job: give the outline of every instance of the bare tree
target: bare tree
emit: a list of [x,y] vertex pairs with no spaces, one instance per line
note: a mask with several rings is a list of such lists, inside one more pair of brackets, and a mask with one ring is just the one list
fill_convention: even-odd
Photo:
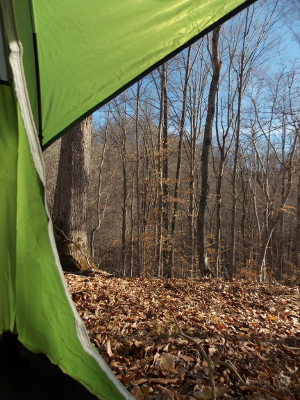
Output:
[[[95,255],[95,235],[99,230],[103,221],[107,204],[109,197],[109,192],[107,191],[108,187],[103,188],[103,178],[104,162],[107,149],[108,133],[108,120],[106,119],[104,130],[104,133],[102,147],[102,151],[100,156],[99,165],[97,192],[96,209],[96,223],[91,232],[91,244],[90,246],[93,259]],[[102,198],[105,193],[104,206],[101,211]],[[111,187],[111,183],[107,186]]]
[[140,128],[139,123],[140,101],[140,95],[141,81],[137,82],[136,105],[136,117],[135,130],[136,152],[136,161],[137,159],[136,166],[136,203],[137,221],[136,226],[137,224],[137,275],[140,276],[141,272],[141,220],[140,197],[140,139],[139,130]]
[[229,137],[230,133],[233,129],[234,111],[233,107],[236,90],[232,95],[231,90],[231,75],[230,77],[231,68],[228,68],[228,87],[226,107],[223,105],[222,100],[217,102],[217,107],[218,111],[216,117],[216,122],[215,126],[217,143],[219,152],[218,157],[218,165],[215,166],[216,162],[213,158],[213,162],[216,178],[216,215],[215,248],[215,264],[214,273],[216,277],[219,277],[221,270],[222,261],[221,256],[221,251],[222,247],[221,240],[222,202],[222,188],[225,164],[225,162],[232,144],[233,136]]
[[186,61],[184,67],[185,73],[183,85],[182,96],[182,107],[181,114],[179,122],[179,135],[178,140],[177,161],[174,192],[173,199],[173,211],[171,227],[170,240],[171,249],[170,252],[170,258],[169,262],[172,270],[174,269],[174,260],[175,240],[177,216],[178,210],[179,192],[181,175],[182,159],[182,150],[183,144],[184,132],[186,121],[187,97],[187,93],[189,81],[191,70],[190,64],[191,60],[191,47],[189,47],[187,52]]
[[[273,92],[270,97],[271,107],[271,114],[269,120],[265,124],[258,116],[259,112],[258,109],[257,100],[253,98],[252,101],[255,107],[256,122],[260,133],[262,133],[266,141],[268,150],[264,158],[259,150],[256,142],[254,142],[254,146],[258,160],[260,165],[261,173],[257,175],[257,180],[265,198],[265,222],[263,226],[261,245],[258,258],[257,269],[258,279],[263,283],[266,279],[266,256],[267,248],[273,233],[278,224],[283,223],[284,215],[286,211],[287,202],[291,192],[293,173],[295,166],[295,157],[300,133],[299,112],[298,108],[294,105],[295,95],[295,74],[289,75],[281,74],[276,80]],[[276,198],[272,199],[270,192],[270,181],[269,177],[271,169],[269,162],[272,153],[280,167],[281,173],[281,181],[280,194]],[[280,123],[281,137],[281,145],[278,150],[274,143],[273,134],[273,128],[274,122]],[[282,265],[279,259],[278,268],[278,276],[280,280],[282,276]],[[287,141],[287,127],[290,131],[289,138],[289,144]],[[282,233],[280,238],[283,239]]]
[[275,13],[279,1],[275,0],[268,13],[258,25],[258,20],[255,19],[256,12],[255,5],[246,9],[244,13],[240,15],[237,26],[233,28],[238,30],[232,32],[231,41],[228,47],[230,58],[230,63],[235,75],[237,92],[236,101],[236,119],[234,132],[235,136],[232,176],[232,197],[230,251],[229,268],[229,276],[233,277],[235,272],[236,262],[236,228],[238,193],[237,178],[239,158],[243,108],[243,100],[247,86],[256,66],[264,63],[267,58],[268,50],[274,46],[274,41],[267,39],[269,34],[276,21]]
[[202,149],[201,164],[201,190],[198,215],[197,226],[198,249],[199,265],[199,271],[202,277],[212,272],[208,262],[206,252],[206,225],[207,205],[207,201],[210,189],[208,169],[209,165],[209,155],[211,150],[213,121],[215,116],[215,105],[220,75],[221,66],[222,64],[219,58],[219,50],[218,46],[220,27],[216,27],[213,32],[212,39],[211,60],[213,73],[209,91],[207,111],[206,121],[204,129],[204,133]]
[[197,259],[197,243],[196,230],[198,206],[199,182],[198,178],[200,173],[198,155],[199,151],[199,138],[201,137],[202,127],[205,123],[205,119],[207,110],[207,89],[211,67],[210,63],[207,59],[205,49],[206,40],[204,37],[197,45],[193,47],[195,54],[193,64],[189,80],[187,110],[187,126],[184,133],[184,150],[187,166],[187,181],[188,205],[187,209],[188,229],[188,244],[187,248],[188,252],[187,257],[189,271],[188,272],[191,277],[195,276],[196,271],[198,267],[196,263]]

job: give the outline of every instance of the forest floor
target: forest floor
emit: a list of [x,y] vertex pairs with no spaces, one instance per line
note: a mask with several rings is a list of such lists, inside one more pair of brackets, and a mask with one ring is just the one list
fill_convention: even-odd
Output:
[[169,280],[133,278],[129,279],[114,278],[96,271],[92,276],[66,275],[66,281],[75,305],[86,326],[90,339],[118,378],[137,400],[181,400],[210,399],[210,387],[208,364],[199,353],[195,344],[179,334],[178,327],[184,335],[190,337],[200,344],[213,362],[218,357],[236,370],[243,381],[273,393],[274,396],[255,389],[240,385],[234,372],[227,365],[217,365],[213,373],[217,397],[221,399],[300,399],[300,292],[298,286],[285,286],[278,284],[261,284],[245,280],[223,280],[173,279]]

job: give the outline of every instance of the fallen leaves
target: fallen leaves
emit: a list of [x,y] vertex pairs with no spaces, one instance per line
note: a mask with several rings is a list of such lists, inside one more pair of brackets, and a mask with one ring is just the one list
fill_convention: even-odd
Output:
[[[176,400],[209,398],[209,384],[206,362],[200,357],[192,344],[178,337],[171,315],[153,295],[154,294],[171,309],[183,332],[197,340],[213,358],[222,346],[224,335],[227,339],[222,360],[231,361],[245,381],[249,380],[256,385],[271,387],[286,399],[299,398],[300,387],[299,358],[300,339],[299,308],[299,288],[270,284],[259,284],[249,281],[239,281],[176,279],[165,281],[158,279],[117,279],[96,274],[90,277],[71,275],[66,275],[66,280],[75,305],[86,326],[92,342],[117,376],[137,400],[168,399]],[[237,380],[230,370],[219,365],[214,375],[218,398],[231,399],[255,399],[254,393],[238,385]],[[267,399],[269,395],[259,394],[257,398]]]
[[[206,388],[202,388],[201,390],[194,393],[193,394],[194,398],[198,400],[210,400],[211,398],[211,388],[209,387],[204,387]],[[220,398],[230,391],[229,390],[229,389],[230,388],[222,386],[224,387],[216,387],[216,398]]]

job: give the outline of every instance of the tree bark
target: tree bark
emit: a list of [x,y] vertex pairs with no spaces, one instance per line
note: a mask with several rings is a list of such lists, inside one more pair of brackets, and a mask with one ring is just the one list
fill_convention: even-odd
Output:
[[102,190],[103,168],[107,147],[108,127],[108,123],[107,121],[105,128],[104,140],[103,145],[102,153],[100,158],[99,169],[97,195],[97,203],[96,207],[97,211],[96,215],[97,221],[91,232],[91,242],[90,240],[91,254],[94,259],[95,253],[95,236],[96,234],[99,230],[104,217],[106,206],[108,199],[109,194],[108,196],[107,194],[106,197],[104,209],[102,213],[101,212],[101,198],[103,190]]
[[84,270],[94,266],[88,245],[87,228],[87,195],[90,166],[91,134],[92,117],[90,116],[70,130],[69,132],[62,137],[57,180],[54,200],[53,215],[52,214],[57,247],[63,269],[69,271]]
[[199,265],[199,271],[201,276],[204,276],[211,272],[207,258],[206,247],[206,226],[207,202],[210,188],[209,183],[209,173],[208,169],[209,165],[209,155],[211,150],[212,136],[212,127],[215,114],[215,100],[218,88],[221,67],[221,63],[219,59],[218,41],[219,37],[220,27],[213,30],[212,45],[212,62],[213,74],[209,92],[207,116],[205,125],[201,161],[201,191],[198,216],[197,225],[198,249]]
[[162,216],[163,230],[164,241],[163,246],[163,261],[164,277],[171,278],[173,271],[171,270],[171,266],[169,262],[169,253],[168,249],[169,245],[168,230],[169,232],[168,209],[169,186],[168,181],[168,108],[167,85],[167,64],[163,64],[162,69],[163,70],[162,77],[162,87],[163,109],[162,146],[163,157],[162,164],[162,181],[163,203],[163,212]]
[[176,227],[178,208],[178,201],[180,184],[181,174],[182,153],[183,137],[186,117],[187,99],[187,91],[190,74],[190,67],[191,49],[191,45],[188,50],[187,58],[185,68],[185,77],[183,90],[182,103],[182,109],[180,122],[178,143],[177,158],[176,176],[175,180],[174,195],[173,211],[171,227],[171,234],[170,238],[172,247],[170,251],[170,268],[174,271],[174,261],[175,239]]
[[295,262],[296,270],[299,277],[300,275],[300,175],[298,171],[298,178],[297,193],[297,197],[296,216],[296,223],[295,234],[296,232],[295,239]]
[[140,196],[140,146],[139,123],[140,101],[140,95],[141,81],[137,82],[136,107],[135,135],[136,145],[136,158],[137,162],[136,169],[136,202],[137,224],[137,272],[136,270],[137,276],[140,276],[142,268],[141,263],[142,258],[141,257],[141,219]]

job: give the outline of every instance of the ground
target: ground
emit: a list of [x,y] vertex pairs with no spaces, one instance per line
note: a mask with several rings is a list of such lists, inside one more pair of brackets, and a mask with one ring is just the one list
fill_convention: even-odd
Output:
[[179,279],[164,280],[156,279],[123,279],[111,277],[100,272],[95,272],[88,276],[66,274],[66,280],[75,305],[86,326],[91,340],[118,378],[137,400],[145,400],[149,399],[176,400],[210,399],[210,388],[207,363],[201,356],[193,343],[180,336],[174,318],[184,334],[196,340],[213,360],[217,357],[222,349],[221,361],[230,362],[238,372],[243,380],[274,393],[276,397],[240,385],[234,373],[225,366],[216,366],[214,373],[214,378],[218,399],[300,399],[300,320],[300,293],[298,285],[290,287],[277,284],[259,284],[251,281]]

